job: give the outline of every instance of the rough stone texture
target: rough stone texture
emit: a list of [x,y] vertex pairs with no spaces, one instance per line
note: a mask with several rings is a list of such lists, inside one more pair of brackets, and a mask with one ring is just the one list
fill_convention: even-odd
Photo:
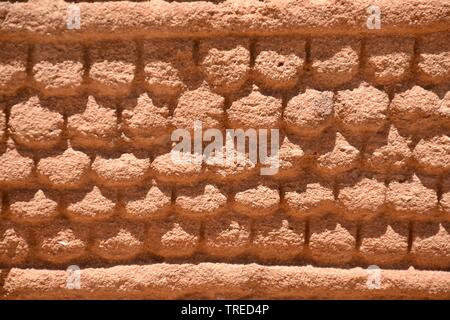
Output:
[[231,258],[246,253],[249,249],[251,242],[251,224],[248,218],[237,215],[223,215],[213,219],[208,220],[205,224],[205,237],[203,245],[203,250],[208,254],[214,257],[225,258]]
[[119,95],[128,93],[131,88],[131,83],[134,77],[136,66],[136,48],[135,43],[129,41],[119,42],[100,42],[95,44],[90,48],[89,57],[91,64],[89,74],[92,89],[104,95]]
[[255,178],[257,170],[255,161],[251,159],[248,153],[242,152],[233,147],[230,153],[231,161],[226,161],[226,148],[222,147],[212,152],[205,162],[206,166],[205,172],[206,176],[210,176],[212,180],[222,183],[229,183],[239,181],[245,179],[250,179]]
[[[367,270],[360,268],[320,268],[308,266],[264,266],[253,264],[203,263],[193,264],[155,263],[151,265],[130,265],[105,268],[86,268],[81,272],[86,285],[77,291],[66,288],[67,276],[66,270],[34,269],[12,268],[6,278],[4,289],[8,298],[24,297],[30,299],[38,299],[44,291],[46,296],[53,299],[73,299],[81,296],[94,299],[99,297],[98,291],[102,292],[102,297],[108,299],[125,299],[131,295],[145,298],[178,299],[187,296],[206,299],[213,299],[224,295],[242,299],[250,295],[260,298],[265,297],[276,299],[282,297],[301,299],[326,298],[340,297],[350,299],[390,298],[395,299],[449,299],[448,288],[450,281],[446,272],[409,269],[405,270],[382,270],[382,285],[379,290],[367,289]],[[223,284],[218,287],[216,283]],[[167,287],[173,288],[167,291]]]
[[5,139],[6,123],[6,117],[4,104],[0,104],[0,140],[2,143]]
[[262,182],[250,182],[246,184],[240,184],[238,188],[234,190],[235,192],[233,207],[234,211],[247,215],[254,216],[270,214],[274,213],[279,208],[280,198],[278,187],[277,185],[261,181]]
[[14,92],[24,85],[27,75],[26,71],[27,63],[27,55],[28,47],[26,44],[13,42],[1,41],[0,60],[0,93],[9,93]]
[[78,145],[82,147],[108,147],[112,145],[117,134],[117,115],[114,102],[109,99],[91,96],[81,99],[81,101],[72,106],[68,118],[67,128],[69,137],[74,145]]
[[177,217],[171,217],[163,221],[157,221],[150,223],[148,230],[148,249],[150,252],[163,257],[171,258],[188,257],[192,255],[199,246],[200,236],[200,225],[199,221],[188,219],[181,219]]
[[150,160],[147,153],[143,152],[138,152],[134,153],[128,153],[97,155],[92,164],[91,168],[94,173],[94,179],[98,184],[110,187],[126,187],[141,183],[145,178],[150,166]]
[[200,42],[199,52],[201,69],[209,83],[220,92],[226,93],[238,90],[244,84],[247,79],[250,68],[250,60],[249,41],[246,39],[229,39],[205,40]]
[[411,251],[415,263],[419,266],[427,266],[441,268],[448,268],[450,265],[450,248],[449,243],[450,233],[450,226],[448,222],[422,222],[414,225],[413,230],[413,243]]
[[407,170],[409,162],[412,156],[412,152],[410,147],[411,141],[410,136],[403,136],[395,126],[391,125],[382,130],[379,131],[371,136],[368,140],[366,147],[364,156],[367,167],[374,171],[383,173],[390,172],[403,172]]
[[[267,35],[275,33],[297,33],[317,36],[326,31],[332,34],[347,34],[358,35],[367,31],[367,2],[358,0],[350,3],[342,3],[337,0],[316,3],[281,1],[252,1],[248,3],[238,0],[216,3],[194,2],[187,5],[178,1],[151,3],[144,2],[140,3],[129,2],[121,3],[114,1],[104,2],[99,6],[88,3],[80,3],[80,11],[84,12],[82,30],[71,35],[67,35],[66,17],[67,13],[67,4],[54,2],[45,6],[34,1],[26,3],[3,3],[1,7],[8,19],[4,19],[0,30],[8,37],[21,36],[27,39],[34,36],[40,38],[59,37],[91,39],[123,37],[127,35],[142,36],[158,36],[163,35],[183,37],[208,34],[219,35],[233,33]],[[432,0],[425,2],[421,0],[402,0],[394,2],[388,1],[378,3],[383,14],[382,28],[375,33],[381,35],[388,34],[421,34],[439,31],[448,31],[449,11],[446,0]]]
[[[367,1],[278,1],[236,0],[228,1],[119,1],[81,2],[82,29],[67,30],[67,3],[63,1],[0,2],[0,299],[220,298],[238,299],[259,298],[433,298],[450,299],[449,250],[450,177],[449,6],[446,0],[379,1],[382,17],[381,30],[367,30]],[[220,162],[220,155],[227,151],[225,142],[214,136],[214,149],[209,144],[208,135],[231,129],[279,129],[279,169],[266,176],[260,171],[278,157],[254,159],[252,150],[227,150],[238,161]],[[191,136],[199,120],[205,135],[201,151],[210,146],[211,157],[202,158],[198,145],[189,140],[186,154],[173,149],[179,141],[171,141],[173,131]],[[67,265],[81,265],[81,289],[67,289]],[[367,286],[368,266],[374,264],[382,268],[381,288],[373,291]]]
[[436,135],[430,138],[424,138],[419,141],[415,148],[413,152],[413,156],[423,171],[432,174],[441,174],[449,171],[450,167],[450,136],[447,134],[443,134],[441,135]]
[[400,129],[407,131],[415,132],[428,130],[435,126],[437,118],[439,106],[439,97],[433,92],[425,89],[419,86],[415,86],[402,92],[397,93],[391,103],[390,108],[390,115],[394,124]]
[[280,216],[271,216],[266,218],[261,218],[255,221],[254,225],[255,233],[252,247],[254,254],[264,260],[275,260],[280,261],[293,259],[303,252],[305,226],[304,222],[293,218],[288,218]]
[[450,92],[447,92],[447,93],[441,101],[437,112],[439,118],[438,119],[440,123],[440,126],[444,128],[450,129]]
[[315,261],[328,264],[339,263],[346,263],[351,260],[356,250],[356,223],[347,221],[341,218],[330,215],[319,217],[313,217],[310,222],[310,230],[309,249],[310,247],[312,257]]
[[279,166],[279,170],[276,176],[280,178],[293,179],[301,174],[301,170],[305,168],[309,163],[309,159],[311,155],[310,149],[308,149],[308,140],[303,140],[303,137],[299,137],[292,134],[285,134],[280,140],[279,160],[280,160]]
[[171,191],[168,187],[162,186],[155,181],[151,182],[153,183],[143,188],[140,187],[129,189],[122,195],[124,203],[124,208],[123,215],[125,218],[143,220],[156,218],[160,218],[169,212],[171,205]]
[[4,223],[0,229],[0,261],[6,265],[10,265],[23,262],[27,257],[29,253],[30,249],[27,240],[27,236],[25,232],[22,228],[6,223]]
[[444,178],[442,184],[442,196],[440,200],[440,202],[441,210],[445,212],[446,213],[450,212],[450,176],[448,175],[445,177]]
[[33,66],[32,71],[33,77],[38,87],[43,93],[51,95],[70,95],[78,93],[81,89],[83,78],[84,68],[83,53],[83,49],[81,45],[76,43],[68,44],[39,44],[34,47],[33,51],[32,62]]
[[359,63],[360,43],[358,40],[346,38],[318,38],[312,40],[311,46],[312,66],[313,78],[321,85],[328,87],[338,86],[346,83],[353,79],[358,71]]
[[39,181],[43,184],[54,188],[69,189],[81,187],[86,182],[91,162],[88,156],[82,152],[69,148],[61,152],[56,151],[49,154],[43,154],[42,157],[37,164],[37,169],[36,169]]
[[328,127],[332,125],[334,113],[333,93],[329,91],[319,91],[312,89],[306,89],[305,92],[300,94],[289,100],[283,114],[283,118],[284,122],[287,126],[287,130],[291,131],[299,135],[318,135],[324,131]]
[[181,92],[186,87],[185,82],[191,73],[194,66],[193,53],[193,45],[192,41],[186,40],[176,40],[172,41],[162,40],[146,40],[143,45],[143,59],[145,78],[146,83],[150,91],[158,95],[175,95]]
[[396,180],[390,182],[386,194],[386,201],[392,210],[396,211],[398,215],[407,214],[414,214],[418,216],[428,216],[433,214],[437,208],[437,203],[436,182],[435,178],[427,176],[418,176],[414,174],[412,177],[399,176]]
[[53,191],[47,191],[41,190],[31,191],[25,190],[23,191],[17,191],[10,194],[9,203],[9,213],[11,220],[21,223],[36,223],[49,222],[53,219],[58,216],[59,212],[58,208],[59,198],[59,194]]
[[354,169],[357,165],[360,158],[360,151],[340,132],[328,132],[322,136],[316,146],[318,150],[314,152],[318,154],[317,163],[317,170],[324,175],[334,175],[343,173]]
[[56,145],[60,141],[64,121],[57,102],[51,101],[45,102],[35,96],[24,99],[18,103],[13,105],[10,110],[9,125],[10,132],[13,138],[17,143],[28,147],[37,149],[50,148]]
[[28,185],[33,182],[34,178],[33,173],[34,167],[34,163],[32,158],[32,154],[28,152],[23,152],[16,149],[13,147],[11,148],[7,148],[1,153],[0,158],[0,185],[7,187],[17,187],[24,186]]
[[68,194],[64,200],[66,202],[67,206],[66,210],[68,217],[74,220],[84,221],[99,220],[105,220],[111,217],[115,213],[117,198],[114,193],[106,190],[102,190],[96,186],[92,187],[92,188],[85,190]]
[[56,222],[47,228],[43,229],[38,228],[36,231],[37,244],[38,250],[38,255],[40,259],[53,263],[60,264],[69,262],[82,256],[87,248],[87,243],[86,230],[81,226],[73,225],[69,225],[63,222]]
[[335,107],[336,116],[342,123],[345,128],[356,133],[367,131],[376,131],[383,127],[386,122],[389,99],[387,94],[373,87],[361,86],[353,90],[340,91],[337,93]]
[[302,176],[299,182],[292,183],[283,187],[284,193],[284,205],[287,211],[293,215],[304,216],[329,211],[335,208],[333,189],[333,183],[311,175],[309,176]]
[[305,43],[304,39],[279,38],[275,40],[271,38],[258,39],[255,49],[255,63],[254,70],[259,81],[269,88],[284,89],[294,87],[303,73],[304,60],[306,55],[305,50]]
[[201,158],[197,154],[184,153],[176,151],[172,151],[158,156],[151,162],[151,167],[157,178],[162,181],[172,183],[174,182],[183,184],[196,182],[203,177]]
[[166,103],[161,103],[153,98],[148,93],[143,93],[136,97],[131,97],[124,100],[122,105],[123,109],[121,114],[122,120],[123,131],[127,138],[131,139],[138,147],[152,146],[156,144],[162,144],[168,140],[170,133],[169,105]]
[[144,250],[145,240],[145,227],[126,222],[116,223],[118,222],[107,222],[96,226],[95,234],[96,238],[94,242],[92,250],[105,260],[117,261],[129,259],[132,259]]
[[430,36],[422,38],[419,43],[419,58],[418,65],[419,79],[428,84],[435,84],[444,83],[450,79],[450,37],[448,33],[438,33]]
[[414,45],[415,41],[413,38],[391,37],[377,37],[367,40],[365,50],[367,53],[367,57],[365,73],[368,78],[376,84],[383,85],[388,85],[398,83],[408,78],[411,72],[410,68],[414,54]]
[[349,174],[345,179],[341,179],[338,185],[338,194],[337,199],[338,205],[342,206],[347,213],[349,218],[360,219],[366,216],[372,216],[382,211],[385,203],[386,189],[384,182],[384,179],[375,177],[370,177],[354,172],[356,173]]
[[226,209],[227,197],[225,191],[220,189],[216,186],[211,184],[200,184],[194,187],[184,187],[180,188],[176,191],[175,206],[175,210],[181,214],[196,216],[212,215],[220,213]]
[[407,254],[408,250],[408,238],[409,226],[407,221],[398,221],[383,217],[377,217],[363,224],[361,228],[361,244],[359,250],[363,258],[370,264],[375,264],[380,266],[392,264],[403,260]]
[[201,121],[203,128],[220,128],[223,120],[224,110],[223,112],[224,104],[224,98],[217,94],[213,93],[205,86],[202,86],[195,90],[185,92],[178,101],[178,104],[174,111],[172,124],[176,127],[185,129],[194,130],[194,121]]
[[[252,129],[267,128],[278,128],[281,115],[282,106],[281,99],[271,96],[267,96],[257,90],[259,89],[255,86],[249,95],[233,102],[231,106],[227,111],[229,122],[232,128],[243,129],[254,128]],[[246,116],[251,114],[251,117]]]

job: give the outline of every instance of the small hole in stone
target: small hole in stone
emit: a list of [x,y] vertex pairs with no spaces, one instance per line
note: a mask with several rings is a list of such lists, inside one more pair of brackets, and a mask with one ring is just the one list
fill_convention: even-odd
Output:
[[284,62],[280,62],[282,61],[278,62],[278,65],[276,66],[280,67],[284,66]]

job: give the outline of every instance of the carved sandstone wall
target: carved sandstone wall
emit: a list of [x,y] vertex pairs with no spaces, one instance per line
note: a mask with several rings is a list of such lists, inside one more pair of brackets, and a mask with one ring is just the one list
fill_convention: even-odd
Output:
[[[0,295],[3,299],[38,298],[450,298],[450,4],[447,0],[379,1],[250,1],[183,2],[171,1],[80,3],[81,29],[67,29],[67,3],[59,1],[0,2]],[[229,166],[207,163],[182,165],[171,162],[169,134],[176,128],[192,129],[195,120],[203,121],[203,128],[279,128],[281,169],[275,176],[260,176],[260,165]],[[381,30],[367,30],[367,5],[378,4],[382,12]],[[81,288],[75,291],[67,287],[67,266],[78,265],[81,269]],[[367,285],[369,264],[381,267],[381,287],[373,291]]]

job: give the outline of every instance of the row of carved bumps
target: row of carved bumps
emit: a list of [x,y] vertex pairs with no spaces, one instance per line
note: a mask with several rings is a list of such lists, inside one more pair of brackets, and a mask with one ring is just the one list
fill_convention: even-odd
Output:
[[[417,58],[415,58],[415,38],[381,37],[362,39],[341,37],[337,38],[311,38],[309,53],[312,61],[307,62],[307,40],[294,37],[276,37],[252,39],[240,38],[202,39],[196,44],[189,40],[144,40],[139,46],[134,41],[118,41],[100,42],[84,46],[80,43],[36,44],[30,51],[27,44],[2,41],[0,53],[0,92],[14,92],[27,81],[27,66],[31,65],[31,83],[44,93],[50,95],[76,94],[86,85],[103,95],[123,95],[129,93],[136,75],[141,72],[146,89],[158,94],[176,95],[183,91],[198,66],[202,75],[215,91],[224,94],[238,91],[251,76],[264,87],[274,89],[286,89],[294,87],[306,73],[311,73],[313,82],[320,86],[333,87],[348,83],[361,72],[367,80],[377,85],[388,85],[401,82],[416,74],[418,81],[425,85],[444,83],[450,79],[450,43],[448,33],[437,33],[417,38]],[[359,70],[363,56],[364,70]],[[137,69],[142,63],[142,70]]]
[[6,223],[0,224],[0,263],[4,265],[17,265],[42,261],[58,264],[66,264],[96,259],[115,262],[136,259],[146,254],[168,259],[188,258],[200,252],[214,258],[235,258],[251,255],[262,261],[296,261],[300,258],[312,259],[316,263],[343,265],[362,258],[364,262],[385,266],[407,261],[419,267],[433,267],[446,268],[450,267],[450,224],[446,222],[410,222],[394,220],[388,217],[379,217],[359,224],[331,214],[320,217],[314,217],[308,221],[287,217],[282,214],[255,219],[233,214],[224,214],[217,218],[201,221],[172,216],[163,220],[156,220],[148,224],[119,221],[90,224],[83,224],[57,220],[48,225],[32,228]]
[[[416,86],[396,93],[391,102],[387,93],[374,87],[362,84],[352,89],[333,92],[307,89],[288,100],[284,109],[281,97],[266,95],[255,88],[234,101],[226,108],[224,98],[212,92],[205,86],[184,93],[173,108],[168,102],[154,99],[147,93],[132,95],[123,99],[115,100],[91,95],[68,98],[44,98],[27,92],[9,99],[0,99],[0,140],[5,140],[7,131],[17,144],[30,149],[47,149],[56,147],[63,142],[65,135],[69,138],[73,147],[110,149],[123,142],[138,147],[149,147],[166,143],[175,127],[193,130],[195,121],[201,121],[204,129],[211,128],[240,128],[245,129],[284,128],[287,133],[303,140],[314,139],[335,128],[354,136],[364,135],[368,138],[376,133],[387,134],[390,126],[395,126],[401,136],[422,135],[430,136],[440,128],[443,132],[450,130],[450,92],[443,92],[442,100],[435,92]],[[409,142],[404,138],[404,145]]]
[[73,145],[85,148],[95,148],[110,149],[120,143],[126,143],[139,147],[144,147],[165,144],[174,128],[194,129],[194,121],[201,121],[204,129],[211,128],[230,128],[255,129],[284,128],[286,132],[302,139],[312,139],[336,127],[354,136],[364,135],[369,136],[387,129],[390,125],[394,125],[403,136],[431,134],[441,127],[444,131],[450,130],[450,92],[443,92],[442,100],[435,92],[416,86],[397,92],[391,102],[386,92],[365,84],[351,89],[334,92],[306,89],[287,101],[283,109],[282,98],[265,94],[254,88],[233,102],[226,108],[224,98],[212,92],[205,86],[184,93],[173,108],[168,101],[155,100],[147,93],[142,93],[115,100],[91,95],[68,98],[44,98],[27,92],[12,98],[0,100],[0,139],[5,138],[5,129],[19,145],[34,149],[49,149],[61,143],[65,132]]
[[103,221],[119,217],[131,220],[147,221],[166,216],[173,211],[190,218],[205,219],[231,211],[251,217],[274,215],[281,210],[295,217],[301,218],[323,214],[327,212],[337,212],[351,220],[365,220],[384,213],[399,219],[433,220],[437,218],[450,220],[450,175],[438,186],[439,179],[414,175],[397,177],[386,184],[385,180],[373,176],[353,173],[336,181],[332,181],[306,175],[293,182],[280,184],[265,180],[246,181],[239,184],[221,185],[210,183],[200,183],[194,186],[172,186],[160,183],[154,180],[142,186],[120,190],[95,186],[87,186],[81,190],[64,191],[50,190],[45,188],[10,190],[3,192],[3,209],[2,218],[25,224],[45,223],[57,218],[64,217],[77,222]]
[[[78,189],[90,183],[94,183],[109,187],[126,187],[143,184],[147,178],[155,178],[166,183],[177,184],[190,184],[202,181],[225,182],[251,180],[260,175],[261,163],[255,163],[248,154],[242,155],[243,162],[215,162],[214,154],[204,160],[190,153],[179,153],[165,149],[159,153],[154,150],[105,151],[80,149],[69,146],[52,150],[33,150],[20,148],[10,139],[6,144],[1,146],[0,155],[0,187],[17,188],[38,185],[53,189]],[[450,170],[450,137],[444,133],[428,136],[412,141],[401,135],[393,125],[372,135],[362,145],[350,137],[335,131],[326,132],[317,139],[304,140],[288,135],[282,135],[280,144],[278,172],[270,178],[286,180],[299,178],[306,170],[325,177],[336,177],[357,170],[367,171],[383,175],[408,174],[412,172],[434,176],[447,176]],[[235,148],[235,161],[239,154]],[[93,125],[102,122],[100,117]],[[37,129],[30,126],[30,131]]]

